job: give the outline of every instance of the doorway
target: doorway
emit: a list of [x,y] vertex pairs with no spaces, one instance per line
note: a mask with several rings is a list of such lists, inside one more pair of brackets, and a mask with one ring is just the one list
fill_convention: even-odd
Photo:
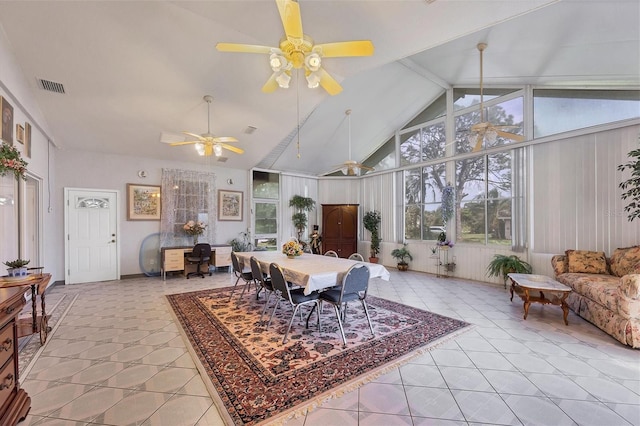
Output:
[[65,188],[65,283],[71,284],[115,280],[120,278],[118,219],[119,192],[111,190]]

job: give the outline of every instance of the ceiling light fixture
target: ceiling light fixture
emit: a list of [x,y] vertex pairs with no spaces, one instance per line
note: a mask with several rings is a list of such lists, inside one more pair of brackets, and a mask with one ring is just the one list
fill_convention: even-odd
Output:
[[200,156],[204,156],[205,152],[205,148],[204,144],[200,143],[196,143],[195,146],[195,148],[197,152]]
[[216,157],[220,157],[222,154],[222,147],[218,144],[214,144],[213,146],[213,150]]

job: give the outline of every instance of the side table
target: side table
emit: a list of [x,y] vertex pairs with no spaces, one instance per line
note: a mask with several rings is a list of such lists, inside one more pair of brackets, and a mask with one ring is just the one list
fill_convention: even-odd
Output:
[[565,325],[568,325],[568,313],[569,309],[566,300],[572,289],[544,275],[509,273],[508,276],[512,282],[510,289],[511,297],[511,302],[515,292],[524,302],[524,319],[527,319],[529,309],[531,302],[561,306]]

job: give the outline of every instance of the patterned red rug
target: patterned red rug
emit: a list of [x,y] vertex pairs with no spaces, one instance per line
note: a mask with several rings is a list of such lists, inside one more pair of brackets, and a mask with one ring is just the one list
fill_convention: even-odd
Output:
[[372,336],[365,316],[360,305],[352,302],[349,307],[345,329],[347,348],[343,347],[333,307],[325,306],[322,316],[322,332],[318,331],[314,313],[308,330],[299,317],[295,320],[287,343],[283,346],[281,342],[292,311],[282,303],[269,329],[258,323],[265,299],[256,300],[255,292],[244,297],[237,307],[238,293],[232,303],[228,302],[230,287],[170,295],[167,298],[200,364],[201,373],[212,381],[207,385],[223,416],[229,424],[254,425],[299,415],[329,399],[354,389],[423,352],[469,328],[471,324],[372,296],[367,297],[370,314],[376,335]]

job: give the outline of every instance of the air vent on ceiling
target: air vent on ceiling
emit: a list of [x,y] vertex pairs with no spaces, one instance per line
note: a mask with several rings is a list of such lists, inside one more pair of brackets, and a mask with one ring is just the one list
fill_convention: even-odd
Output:
[[219,162],[226,162],[228,159],[228,157],[218,157],[217,160]]
[[65,90],[63,84],[42,79],[38,78],[37,81],[38,81],[38,85],[41,89],[57,93],[65,94]]
[[252,126],[247,126],[247,127],[244,132],[246,134],[250,134],[254,133],[257,129],[256,127]]

